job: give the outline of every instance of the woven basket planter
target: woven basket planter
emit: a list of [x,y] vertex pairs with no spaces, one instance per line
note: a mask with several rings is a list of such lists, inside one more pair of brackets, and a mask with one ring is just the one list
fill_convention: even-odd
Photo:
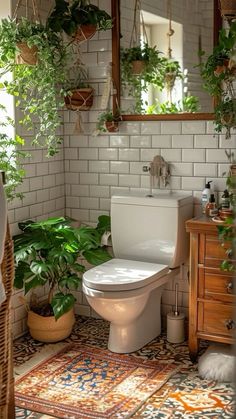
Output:
[[45,317],[37,314],[32,311],[28,311],[28,319],[27,323],[31,335],[34,339],[39,341],[48,343],[57,342],[62,340],[66,338],[71,334],[74,323],[75,322],[74,311],[72,308],[71,310],[63,315],[56,321],[54,316]]
[[145,69],[146,63],[145,61],[141,60],[136,60],[132,62],[132,74],[136,75],[140,75],[143,71]]
[[96,25],[89,24],[87,25],[81,25],[77,30],[73,36],[74,41],[78,42],[82,42],[84,41],[92,38],[96,32],[97,28]]
[[84,111],[88,110],[92,107],[93,103],[93,94],[94,92],[92,88],[82,88],[80,89],[75,89],[71,91],[72,95],[71,96],[67,96],[64,98],[67,109],[72,110],[79,110]]
[[38,50],[37,46],[30,47],[25,43],[18,43],[17,46],[20,51],[17,55],[16,58],[16,63],[19,64],[36,65],[38,61]]
[[220,0],[220,5],[221,15],[226,17],[231,18],[236,17],[236,1],[234,0]]

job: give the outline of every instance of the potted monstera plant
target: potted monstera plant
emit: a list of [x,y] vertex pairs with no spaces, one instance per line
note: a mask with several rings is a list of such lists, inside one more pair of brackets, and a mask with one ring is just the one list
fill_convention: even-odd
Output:
[[[65,78],[65,62],[66,52],[65,47],[60,36],[50,29],[39,23],[30,21],[26,18],[15,19],[7,18],[0,21],[0,72],[1,82],[0,87],[16,98],[16,107],[19,107],[23,113],[23,117],[20,123],[24,125],[30,130],[34,128],[34,124],[37,123],[37,129],[33,138],[33,143],[47,149],[48,156],[55,154],[62,140],[58,134],[58,129],[61,125],[61,120],[57,109],[62,105],[62,92],[61,86],[64,82]],[[15,74],[13,79],[9,81],[9,73]]]
[[101,215],[96,227],[85,226],[73,227],[72,220],[63,217],[53,218],[38,222],[28,221],[18,224],[23,233],[14,237],[15,275],[14,286],[19,289],[24,289],[25,294],[34,289],[44,287],[48,292],[47,299],[41,304],[32,303],[29,308],[28,315],[28,324],[31,335],[37,340],[45,342],[55,342],[66,338],[71,332],[74,322],[74,313],[73,308],[76,300],[72,292],[77,289],[81,281],[81,275],[86,270],[81,258],[93,265],[97,265],[111,258],[105,247],[101,246],[101,238],[104,232],[110,230],[110,217]]
[[55,32],[59,32],[63,31],[75,40],[79,42],[92,38],[96,31],[107,30],[112,28],[112,18],[106,11],[102,10],[97,6],[92,4],[87,0],[72,0],[71,4],[65,0],[56,0],[56,4],[47,21],[48,26]]

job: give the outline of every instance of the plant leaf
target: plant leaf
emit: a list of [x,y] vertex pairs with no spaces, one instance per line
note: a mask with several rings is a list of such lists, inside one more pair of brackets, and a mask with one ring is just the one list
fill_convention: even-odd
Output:
[[51,302],[51,305],[53,309],[54,315],[56,320],[60,318],[60,317],[71,309],[72,309],[76,300],[74,296],[72,294],[68,294],[58,293],[56,294],[55,294]]

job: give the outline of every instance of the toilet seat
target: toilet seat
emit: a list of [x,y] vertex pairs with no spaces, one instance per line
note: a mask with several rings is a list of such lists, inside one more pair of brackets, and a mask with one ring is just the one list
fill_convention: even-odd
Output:
[[155,281],[168,273],[169,269],[167,265],[121,259],[114,258],[85,272],[83,276],[83,282],[86,287],[96,290],[103,291],[122,291],[139,289]]

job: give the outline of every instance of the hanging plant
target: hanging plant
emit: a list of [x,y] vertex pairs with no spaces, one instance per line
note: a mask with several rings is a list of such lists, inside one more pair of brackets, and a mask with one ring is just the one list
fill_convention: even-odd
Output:
[[87,0],[72,0],[71,6],[67,0],[55,0],[55,6],[47,21],[48,26],[55,32],[59,32],[63,31],[75,40],[80,42],[92,38],[96,31],[107,30],[112,28],[112,19],[108,13],[94,5],[89,3]]
[[67,80],[64,89],[66,93],[65,98],[64,98],[67,109],[72,110],[76,110],[83,111],[90,110],[93,104],[94,89],[87,83],[87,71],[85,67],[82,63],[78,63],[68,69],[67,74]]
[[183,79],[183,73],[182,73],[180,65],[178,61],[176,61],[168,59],[166,63],[165,62],[164,79],[164,85],[168,92],[171,92],[173,89],[177,78],[182,79]]
[[99,115],[97,126],[97,130],[100,132],[116,132],[118,131],[119,123],[121,120],[121,115],[119,110],[117,109],[115,113],[114,113],[111,111],[105,111]]
[[[143,102],[141,98],[141,94],[148,91],[149,84],[153,84],[161,89],[164,89],[164,83],[163,76],[166,59],[162,57],[160,51],[158,51],[156,46],[150,47],[146,42],[143,46],[139,45],[134,47],[121,49],[121,79],[123,84],[128,86],[128,94],[136,99],[135,110],[138,114],[143,112]],[[139,63],[139,71],[133,69],[137,66],[137,60]]]
[[[47,155],[52,156],[57,152],[58,147],[62,140],[56,133],[61,125],[61,120],[57,110],[63,105],[60,99],[63,93],[60,87],[65,79],[65,59],[66,53],[61,38],[51,30],[38,23],[31,22],[25,18],[17,19],[2,19],[0,26],[0,75],[2,78],[1,88],[4,88],[10,94],[16,97],[16,106],[21,108],[24,116],[20,122],[28,129],[32,131],[35,126],[35,135],[32,143],[47,148]],[[17,64],[16,57],[22,54],[19,49],[19,42],[25,42],[29,48],[37,48],[37,65],[27,64]],[[13,73],[14,77],[12,81],[4,80],[4,76],[9,72]]]
[[26,157],[30,157],[28,153],[22,151],[22,146],[24,146],[24,139],[17,135],[13,135],[11,138],[7,133],[7,128],[8,130],[10,126],[14,127],[14,121],[10,118],[4,115],[6,110],[4,106],[0,105],[1,116],[0,127],[0,171],[4,171],[5,175],[6,184],[5,188],[6,196],[9,202],[15,198],[22,198],[23,194],[17,191],[17,187],[22,184],[25,175],[25,171],[21,164]]
[[236,127],[236,98],[233,85],[235,81],[235,68],[236,64],[235,59],[236,29],[236,22],[232,22],[230,26],[229,30],[223,29],[220,30],[218,44],[214,47],[213,52],[207,59],[206,62],[200,65],[201,75],[204,81],[203,87],[214,97],[216,105],[215,108],[215,124],[217,132],[222,132],[224,127],[226,130],[226,139],[230,138],[232,129]]

